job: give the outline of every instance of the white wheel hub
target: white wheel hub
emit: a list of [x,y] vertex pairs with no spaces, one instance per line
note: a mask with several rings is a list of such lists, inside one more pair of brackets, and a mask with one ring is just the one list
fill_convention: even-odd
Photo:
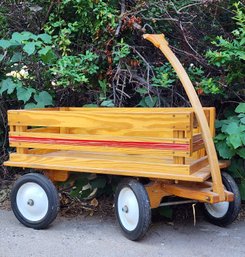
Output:
[[228,210],[229,206],[229,202],[222,202],[214,204],[205,203],[205,207],[209,214],[214,217],[217,218],[221,218],[225,216]]
[[46,193],[42,187],[36,183],[32,182],[27,182],[20,187],[17,193],[16,200],[17,207],[19,211],[23,216],[26,219],[32,222],[36,222],[41,220],[44,218],[48,211],[49,201]]
[[126,187],[120,191],[118,198],[118,202],[117,205],[120,221],[124,228],[130,231],[134,230],[137,226],[139,221],[139,205],[136,197],[134,193],[130,188]]

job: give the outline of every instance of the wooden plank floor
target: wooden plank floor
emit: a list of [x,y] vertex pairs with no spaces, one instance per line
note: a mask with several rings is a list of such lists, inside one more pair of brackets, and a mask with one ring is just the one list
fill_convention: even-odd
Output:
[[189,158],[188,157],[186,165],[178,164],[173,164],[173,158],[169,157],[160,158],[159,156],[136,155],[100,153],[76,151],[56,151],[40,154],[18,154],[14,153],[10,155],[10,160],[4,163],[7,166],[52,170],[61,170],[79,172],[89,172],[93,173],[117,175],[128,176],[145,177],[159,179],[167,179],[189,181],[203,182],[210,177],[210,173],[208,166],[201,169],[194,173],[190,174],[190,164],[194,161]]

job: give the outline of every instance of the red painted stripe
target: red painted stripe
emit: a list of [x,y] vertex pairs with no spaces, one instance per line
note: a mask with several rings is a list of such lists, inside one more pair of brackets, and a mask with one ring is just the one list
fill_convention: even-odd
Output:
[[183,151],[189,150],[189,145],[187,144],[166,143],[152,142],[136,142],[120,141],[98,140],[83,140],[71,139],[49,138],[25,137],[19,136],[18,136],[11,136],[10,139],[11,142],[25,142],[32,143],[53,144],[75,145],[84,146],[105,146],[110,147],[131,148],[147,148],[151,149],[174,150],[185,150]]

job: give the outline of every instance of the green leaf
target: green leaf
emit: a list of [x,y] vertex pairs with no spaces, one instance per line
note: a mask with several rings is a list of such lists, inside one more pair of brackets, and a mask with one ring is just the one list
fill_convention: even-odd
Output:
[[40,92],[41,93],[35,95],[34,98],[37,103],[37,106],[41,108],[47,106],[52,105],[53,103],[52,97],[47,91],[44,91]]
[[47,46],[38,51],[39,54],[42,55],[46,55],[51,49],[51,47],[49,46]]
[[112,100],[106,100],[102,102],[101,105],[101,106],[106,107],[114,107],[114,102],[113,104]]
[[241,123],[240,128],[240,132],[241,132],[245,131],[245,125],[242,125]]
[[241,178],[243,177],[244,179],[245,173],[243,171],[243,160],[240,158],[234,158],[231,160],[231,164],[228,168],[230,174],[231,172],[232,177],[235,178]]
[[235,149],[236,149],[242,145],[242,142],[239,134],[232,134],[226,139],[228,143],[229,141],[234,148]]
[[158,99],[157,97],[152,97],[149,96],[145,97],[145,102],[148,107],[154,107]]
[[18,100],[23,101],[25,104],[30,99],[32,95],[35,91],[36,90],[32,88],[28,88],[21,87],[17,88],[17,96]]
[[24,31],[20,33],[18,32],[14,32],[12,35],[12,40],[17,42],[21,44],[23,41],[27,41],[31,39],[32,39],[36,40],[37,38],[37,36],[32,33],[27,31]]
[[43,62],[46,64],[54,64],[57,59],[57,57],[52,49],[50,47],[50,49],[46,54],[42,54],[47,50],[44,50],[44,51],[40,53],[39,51],[39,53]]
[[245,124],[245,117],[244,117],[240,119],[241,123]]
[[142,98],[140,102],[139,101],[138,106],[144,107],[148,107],[147,106],[145,102],[145,98]]
[[1,39],[0,42],[0,47],[3,47],[1,48],[6,49],[10,47],[11,45],[12,47],[12,43],[8,40]]
[[243,131],[240,135],[241,139],[242,142],[245,147],[245,133]]
[[8,78],[4,80],[0,83],[0,94],[1,94],[6,91],[7,91],[7,94],[12,94],[16,87],[20,86],[20,83],[22,82],[18,82],[16,83],[10,78]]
[[20,62],[21,61],[23,56],[22,57],[22,53],[18,52],[15,52],[12,57],[10,61],[14,63],[16,62]]
[[13,40],[19,42],[17,43],[22,43],[23,39],[23,35],[22,34],[18,32],[14,32],[12,35],[12,38]]
[[243,148],[245,147],[241,148],[237,150],[237,154],[244,159],[245,159],[245,148]]
[[39,37],[43,42],[47,44],[51,44],[52,42],[52,37],[50,35],[43,33],[45,34],[42,34],[38,35],[38,39]]
[[0,62],[4,59],[4,55],[0,54]]
[[245,113],[245,103],[241,103],[236,107],[235,112],[238,113]]
[[38,108],[38,106],[34,103],[29,103],[25,105],[24,108],[27,109],[31,109]]
[[33,54],[35,52],[35,48],[36,44],[35,42],[28,42],[23,48],[23,49],[29,56]]
[[228,136],[226,135],[221,133],[219,134],[214,138],[217,140],[223,140]]
[[229,146],[225,143],[227,142],[221,141],[217,143],[216,146],[220,156],[225,159],[231,159],[235,154],[235,150],[228,147]]
[[215,123],[215,128],[221,128],[223,126],[224,122],[221,120],[216,120]]
[[229,134],[229,135],[234,134],[238,134],[240,133],[240,129],[237,123],[236,122],[232,122],[226,126],[223,126],[221,130],[223,132],[225,132]]
[[146,94],[148,91],[146,88],[140,88],[136,89],[136,91],[137,92],[142,95]]

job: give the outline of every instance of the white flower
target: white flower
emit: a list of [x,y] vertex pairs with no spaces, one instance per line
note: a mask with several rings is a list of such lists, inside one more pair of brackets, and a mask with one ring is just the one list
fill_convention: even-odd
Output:
[[20,79],[21,77],[20,73],[16,71],[11,71],[11,72],[6,74],[6,76],[9,76]]
[[12,71],[6,74],[6,76],[11,77],[9,76],[16,78],[20,79],[20,80],[24,78],[24,79],[28,77],[29,75],[27,68],[27,66],[23,66],[21,70],[19,71]]
[[20,74],[22,78],[27,78],[29,74],[28,71],[23,68],[22,68],[19,73]]

